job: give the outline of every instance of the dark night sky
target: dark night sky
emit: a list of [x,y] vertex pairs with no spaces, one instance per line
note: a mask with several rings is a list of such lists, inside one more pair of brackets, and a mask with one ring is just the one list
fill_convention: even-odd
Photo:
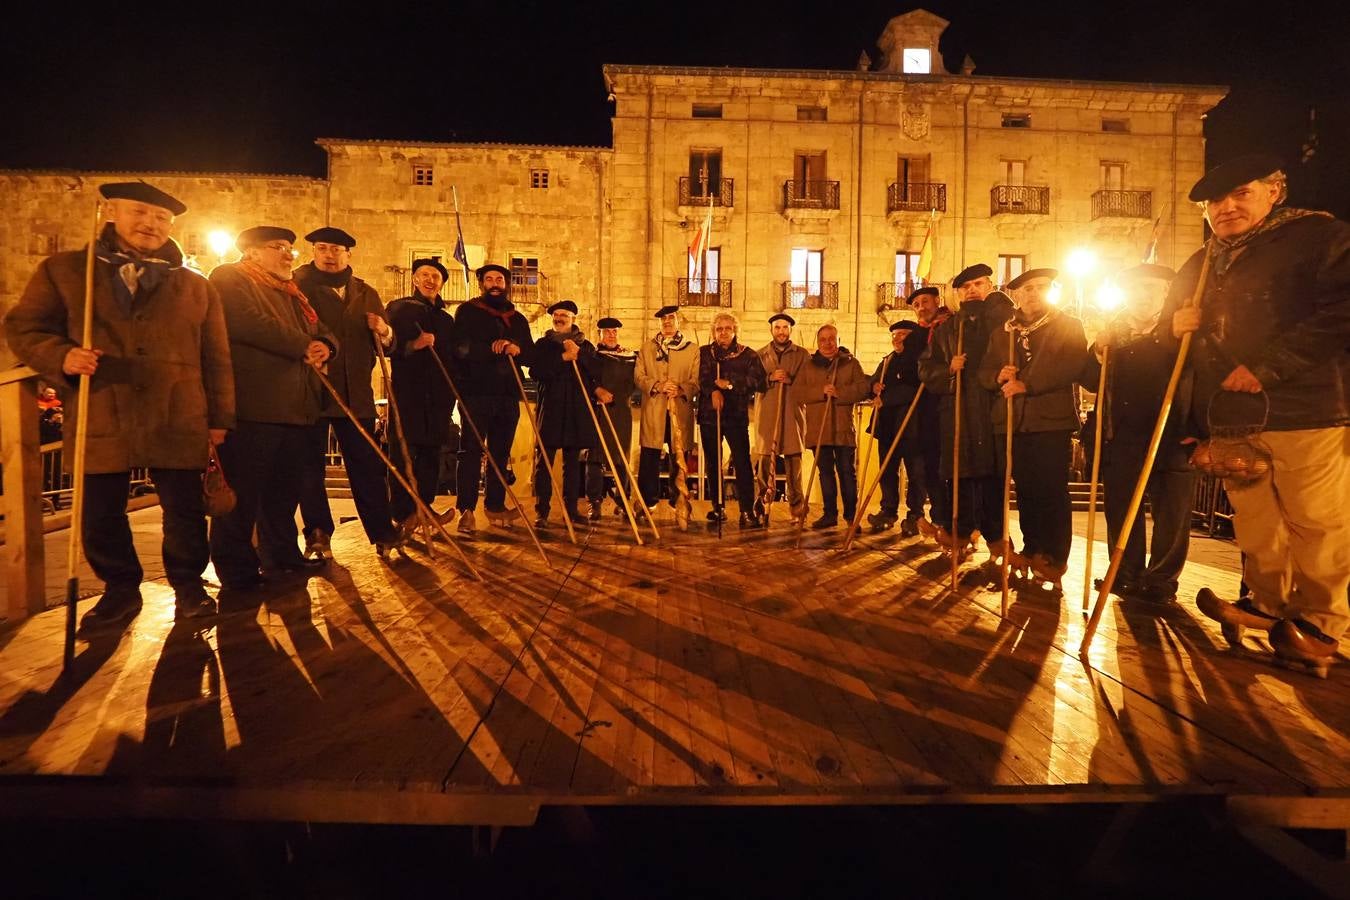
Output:
[[[862,49],[878,57],[874,44],[888,18],[913,8],[901,0],[752,5],[729,2],[601,3],[475,2],[407,10],[392,4],[369,4],[356,13],[335,4],[220,7],[211,26],[169,19],[160,8],[92,19],[16,18],[4,24],[0,61],[6,108],[0,138],[0,167],[287,172],[322,175],[324,154],[311,143],[318,136],[609,144],[609,109],[599,68],[605,63],[852,69]],[[1291,168],[1293,200],[1350,216],[1350,66],[1344,45],[1350,33],[1350,10],[1321,0],[1272,4],[1258,13],[1222,14],[1214,4],[927,3],[926,8],[952,21],[939,49],[954,72],[969,52],[979,74],[1231,85],[1232,95],[1209,117],[1210,161],[1251,148],[1273,150],[1295,164],[1308,133],[1308,107],[1317,107],[1319,148],[1314,165]]]

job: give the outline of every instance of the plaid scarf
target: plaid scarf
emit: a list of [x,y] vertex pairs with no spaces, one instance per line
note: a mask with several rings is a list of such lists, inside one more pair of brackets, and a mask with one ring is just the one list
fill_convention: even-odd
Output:
[[1031,334],[1038,330],[1051,321],[1057,311],[1051,308],[1045,314],[1035,321],[1024,325],[1019,323],[1015,315],[1005,323],[1005,330],[1016,335],[1015,340],[1025,359],[1024,366],[1032,361],[1030,338]]
[[240,260],[239,270],[254,284],[280,291],[289,295],[297,301],[305,321],[311,326],[317,325],[318,316],[305,295],[293,280],[280,278],[268,272],[260,266],[249,260]]
[[113,227],[110,222],[104,228],[95,245],[95,255],[99,261],[113,266],[118,276],[113,282],[115,295],[124,310],[130,311],[137,293],[143,288],[147,291],[154,291],[173,270],[182,267],[182,255],[176,243],[171,239],[153,255],[140,256],[127,253],[118,248]]
[[685,341],[682,332],[678,331],[668,339],[658,333],[653,339],[656,348],[656,357],[659,362],[668,362],[672,350],[682,349]]
[[1280,207],[1273,210],[1260,224],[1246,232],[1230,240],[1221,239],[1216,235],[1211,237],[1207,247],[1215,274],[1223,275],[1240,256],[1250,242],[1258,236],[1269,232],[1298,219],[1310,216],[1332,217],[1330,213],[1289,207]]

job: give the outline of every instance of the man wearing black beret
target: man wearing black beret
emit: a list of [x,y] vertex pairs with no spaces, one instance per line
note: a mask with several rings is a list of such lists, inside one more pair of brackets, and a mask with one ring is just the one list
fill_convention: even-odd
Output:
[[[625,348],[620,344],[619,333],[623,325],[619,318],[603,317],[597,324],[599,339],[596,349],[596,381],[607,393],[610,399],[602,402],[606,406],[617,433],[617,443],[601,413],[601,434],[619,470],[612,473],[615,479],[627,478],[625,468],[619,457],[630,458],[633,420],[632,411],[636,391],[635,376],[636,352]],[[605,487],[602,463],[605,459],[603,452],[591,452],[588,459],[586,488],[590,505],[589,516],[592,521],[600,519]],[[625,480],[625,488],[633,498],[636,486]],[[620,503],[620,514],[625,514]]]
[[[71,324],[84,319],[86,256],[84,249],[61,252],[43,261],[4,322],[8,344],[21,361],[39,371],[49,383],[75,388],[81,375],[90,375],[82,537],[86,558],[106,590],[81,622],[82,631],[126,623],[141,609],[140,585],[143,575],[126,512],[131,467],[149,467],[163,511],[163,561],[180,616],[210,615],[216,607],[200,583],[209,558],[202,480],[210,445],[219,445],[235,422],[235,389],[222,305],[214,286],[184,266],[182,252],[169,234],[175,217],[187,209],[180,201],[144,181],[102,185],[100,192],[107,200],[106,221],[94,245],[92,350],[83,349]],[[66,438],[72,437],[77,418],[72,412],[66,420]],[[71,407],[86,400],[77,395],[67,400]]]
[[[760,501],[769,488],[776,490],[777,455],[784,458],[785,493],[793,523],[806,513],[801,474],[804,441],[805,415],[802,407],[792,396],[792,387],[802,368],[810,360],[810,353],[791,339],[796,322],[788,313],[780,312],[770,317],[771,341],[758,351],[762,365],[767,375],[768,390],[756,400],[755,465],[756,483]],[[763,502],[758,502],[754,511],[756,516],[764,516]]]
[[[960,452],[957,536],[950,535],[951,521],[938,522],[937,539],[940,544],[962,556],[968,552],[972,533],[978,528],[991,546],[1002,541],[1002,479],[996,467],[992,422],[993,393],[979,384],[975,376],[993,333],[1000,333],[1014,310],[1011,299],[992,285],[992,269],[984,264],[974,264],[957,275],[951,283],[961,301],[958,311],[935,329],[920,362],[920,374],[929,392],[940,398],[942,446],[941,471],[946,484],[943,491],[950,497],[954,449]],[[954,448],[955,426],[955,372],[963,369],[961,405],[961,447]]]
[[[304,237],[312,246],[313,260],[297,269],[293,279],[313,305],[319,317],[345,349],[329,366],[328,377],[338,394],[360,420],[366,432],[372,434],[376,415],[371,376],[376,357],[374,341],[387,350],[393,346],[393,332],[386,320],[384,306],[376,290],[352,272],[350,260],[357,241],[344,230],[329,226],[312,231]],[[325,488],[326,454],[330,429],[338,441],[357,512],[368,539],[382,555],[388,552],[399,537],[392,523],[384,464],[336,402],[326,394],[322,398],[322,416],[310,432],[311,443],[305,460],[300,502],[307,556],[325,557],[334,525]]]
[[[212,558],[224,588],[250,591],[263,583],[259,565],[273,572],[296,572],[318,567],[322,561],[304,558],[297,545],[294,518],[299,499],[301,468],[314,424],[320,419],[323,388],[314,370],[324,366],[337,351],[338,342],[292,277],[294,231],[279,226],[259,226],[242,231],[236,242],[244,257],[237,263],[221,265],[209,277],[222,296],[237,388],[238,426],[221,447],[221,464],[238,497],[235,509],[226,516],[213,518],[210,537]],[[259,539],[257,552],[251,543],[256,523]]]
[[[454,374],[458,390],[500,471],[506,472],[518,422],[521,398],[512,366],[529,365],[533,342],[528,322],[509,300],[510,271],[497,264],[486,264],[476,271],[482,294],[461,305],[455,315]],[[482,477],[482,448],[472,428],[462,431],[458,463],[456,506],[460,513],[459,532],[471,534],[476,530],[475,514]],[[490,471],[483,487],[485,512],[490,523],[509,528],[511,516],[506,507],[506,486]]]
[[[1245,555],[1244,578],[1251,596],[1230,604],[1204,588],[1196,599],[1201,611],[1223,624],[1225,636],[1236,645],[1247,627],[1270,631],[1270,642],[1280,660],[1324,673],[1350,621],[1346,584],[1350,581],[1350,523],[1343,508],[1350,493],[1350,249],[1350,226],[1326,213],[1284,206],[1287,180],[1277,157],[1252,153],[1212,168],[1194,185],[1189,198],[1201,205],[1214,235],[1185,263],[1172,285],[1161,319],[1175,337],[1194,333],[1189,363],[1193,384],[1190,410],[1195,426],[1245,426],[1261,429],[1259,444],[1273,458],[1269,471],[1251,479],[1226,479],[1225,486],[1235,511],[1235,538]],[[1205,258],[1211,266],[1199,307],[1182,307],[1194,293]]]

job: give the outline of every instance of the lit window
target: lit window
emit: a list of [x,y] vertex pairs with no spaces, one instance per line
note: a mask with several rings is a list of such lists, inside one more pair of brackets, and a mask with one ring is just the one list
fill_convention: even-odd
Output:
[[549,169],[530,169],[530,185],[532,189],[547,189],[549,186]]
[[1012,280],[1026,271],[1027,255],[998,255],[998,285],[1001,287],[1006,285]]
[[904,48],[903,53],[903,72],[913,74],[931,74],[931,50],[927,48]]
[[416,186],[429,186],[433,184],[433,166],[413,166],[413,184]]

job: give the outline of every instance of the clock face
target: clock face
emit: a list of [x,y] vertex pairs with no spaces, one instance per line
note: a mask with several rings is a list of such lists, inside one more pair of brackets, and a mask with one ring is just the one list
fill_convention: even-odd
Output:
[[906,73],[927,74],[931,72],[931,51],[926,48],[906,48],[903,52],[903,71]]

